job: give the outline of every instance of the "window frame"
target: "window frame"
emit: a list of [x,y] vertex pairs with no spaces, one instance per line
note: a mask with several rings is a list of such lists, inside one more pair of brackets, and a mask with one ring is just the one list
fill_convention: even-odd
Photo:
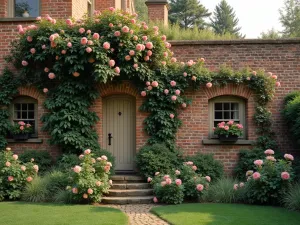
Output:
[[12,124],[15,122],[15,104],[34,104],[34,117],[35,125],[34,127],[35,133],[32,133],[30,136],[30,138],[37,138],[38,136],[38,103],[37,99],[33,98],[29,96],[20,96],[18,97],[17,97],[13,100],[9,110],[11,115],[10,120]]
[[[90,17],[92,17],[95,9],[95,4],[94,0],[87,0],[87,13],[88,13]],[[89,11],[90,9],[90,13]]]
[[[7,9],[7,17],[10,18],[28,18],[26,19],[37,18],[35,17],[31,17],[33,16],[27,17],[16,17],[15,14],[15,0],[8,0]],[[41,2],[42,1],[38,0],[38,16],[40,16],[41,12]]]
[[240,97],[225,95],[227,96],[218,96],[214,98],[209,100],[209,138],[211,139],[215,139],[219,137],[216,135],[214,135],[213,126],[214,128],[215,116],[215,103],[238,103],[239,105],[239,120],[240,122],[243,126],[243,135],[238,138],[241,139],[246,139],[247,135],[246,113],[246,104],[247,104],[245,99]]

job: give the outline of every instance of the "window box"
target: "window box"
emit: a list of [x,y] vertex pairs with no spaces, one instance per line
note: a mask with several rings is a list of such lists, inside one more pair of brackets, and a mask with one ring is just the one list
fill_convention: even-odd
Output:
[[232,143],[237,141],[239,137],[238,135],[225,135],[223,134],[221,135],[222,134],[218,135],[220,141],[223,142],[230,142]]
[[29,138],[29,134],[27,133],[25,134],[13,134],[12,136],[14,140],[27,140]]

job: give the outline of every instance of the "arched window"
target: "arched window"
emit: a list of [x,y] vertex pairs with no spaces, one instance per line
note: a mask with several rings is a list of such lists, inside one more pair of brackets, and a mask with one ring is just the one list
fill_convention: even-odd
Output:
[[221,97],[216,97],[210,100],[209,101],[209,137],[211,138],[215,138],[218,136],[214,135],[213,128],[217,126],[217,124],[223,121],[227,122],[230,120],[232,120],[243,125],[244,126],[244,130],[243,135],[239,138],[245,138],[246,136],[246,118],[245,111],[246,103],[244,99],[242,98],[237,97],[233,96],[219,96]]
[[11,111],[11,119],[13,123],[16,123],[20,121],[23,121],[32,125],[33,131],[33,132],[30,137],[37,137],[38,133],[38,126],[37,101],[36,99],[26,96],[22,96],[15,98],[12,103],[10,111]]

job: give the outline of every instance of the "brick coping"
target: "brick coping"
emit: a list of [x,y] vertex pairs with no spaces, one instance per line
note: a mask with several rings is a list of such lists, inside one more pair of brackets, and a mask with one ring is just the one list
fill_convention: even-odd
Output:
[[228,45],[247,44],[300,44],[300,38],[291,38],[289,39],[249,39],[229,40],[170,40],[169,42],[174,46],[196,45]]

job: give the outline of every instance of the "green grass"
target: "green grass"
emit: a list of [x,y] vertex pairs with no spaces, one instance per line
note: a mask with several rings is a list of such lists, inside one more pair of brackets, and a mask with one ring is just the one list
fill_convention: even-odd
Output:
[[0,205],[0,224],[3,225],[81,225],[85,224],[90,225],[128,225],[128,220],[126,215],[120,211],[116,209],[86,205],[74,205],[52,204],[32,204],[17,202],[2,202]]
[[266,206],[259,206],[236,204],[209,204],[187,204],[168,206],[157,207],[152,209],[152,212],[174,225],[272,225],[300,225],[300,212],[291,212],[283,208]]

